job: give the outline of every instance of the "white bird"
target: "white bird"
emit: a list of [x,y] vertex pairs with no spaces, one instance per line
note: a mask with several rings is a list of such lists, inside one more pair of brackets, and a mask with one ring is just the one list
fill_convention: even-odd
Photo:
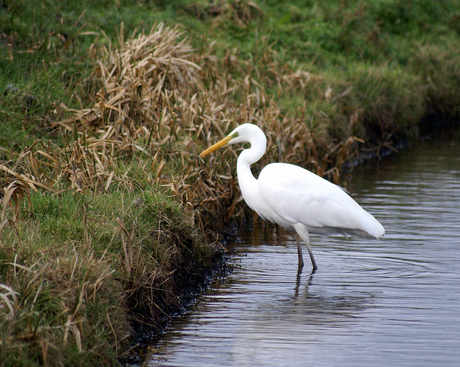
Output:
[[309,233],[326,235],[339,234],[346,236],[357,236],[365,238],[381,238],[385,233],[384,227],[358,204],[340,187],[299,166],[285,163],[270,163],[261,172],[257,180],[253,175],[249,166],[257,161],[264,155],[266,148],[266,137],[260,128],[255,125],[247,123],[236,128],[226,137],[202,152],[199,156],[203,157],[220,148],[229,145],[238,143],[249,142],[251,147],[242,151],[237,160],[237,173],[240,189],[245,201],[250,208],[257,212],[262,219],[267,220],[297,234],[297,242],[299,271],[303,266],[300,238],[306,243],[314,271],[317,267],[310,245]]

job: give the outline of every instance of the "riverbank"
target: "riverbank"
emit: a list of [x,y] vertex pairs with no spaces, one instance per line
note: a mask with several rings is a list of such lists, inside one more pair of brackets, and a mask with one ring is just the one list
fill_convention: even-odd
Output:
[[200,151],[242,122],[253,122],[262,126],[268,137],[267,155],[254,168],[254,174],[269,161],[286,161],[301,165],[337,182],[342,164],[372,153],[378,157],[382,149],[396,149],[399,141],[413,142],[437,126],[419,122],[460,116],[460,35],[456,20],[460,11],[455,1],[437,5],[430,2],[379,4],[306,5],[294,2],[289,8],[274,3],[178,1],[172,5],[143,3],[133,4],[95,2],[68,6],[39,3],[32,6],[22,1],[2,7],[0,35],[1,69],[1,181],[3,189],[0,235],[1,245],[1,360],[3,365],[116,365],[129,351],[133,335],[161,328],[170,314],[178,311],[187,296],[182,290],[203,282],[214,260],[223,249],[219,233],[230,220],[236,225],[252,220],[252,214],[240,199],[233,161],[217,153],[204,162],[197,157]]

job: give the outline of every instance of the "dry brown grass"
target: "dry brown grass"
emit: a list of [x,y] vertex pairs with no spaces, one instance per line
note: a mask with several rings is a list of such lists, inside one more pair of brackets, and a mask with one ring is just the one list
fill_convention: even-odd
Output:
[[[148,33],[135,34],[128,40],[119,39],[120,46],[100,49],[93,55],[104,55],[95,61],[95,66],[88,85],[92,86],[88,92],[94,93],[94,105],[90,108],[72,112],[72,117],[53,123],[53,129],[64,129],[75,138],[64,148],[37,143],[19,156],[24,181],[52,192],[67,190],[108,191],[113,184],[135,189],[136,181],[117,168],[117,160],[139,152],[148,183],[165,185],[188,208],[220,218],[224,222],[244,214],[246,208],[242,205],[233,164],[214,155],[204,163],[198,157],[199,152],[217,138],[221,138],[239,123],[250,122],[261,126],[268,138],[267,153],[253,171],[271,161],[284,161],[308,167],[320,175],[338,181],[340,165],[356,153],[357,143],[362,140],[350,135],[342,141],[329,142],[322,127],[331,122],[329,116],[318,114],[315,118],[317,128],[309,127],[306,105],[293,116],[286,114],[273,95],[268,95],[264,85],[277,86],[279,93],[292,89],[317,92],[323,88],[327,99],[328,91],[322,78],[298,68],[294,70],[288,65],[280,63],[275,52],[268,47],[258,64],[240,62],[229,53],[223,60],[218,60],[209,52],[200,54],[194,51],[179,30],[159,24]],[[350,127],[362,118],[358,109],[350,115]],[[12,176],[17,175],[13,169],[8,172]],[[199,222],[209,223],[200,217]]]
[[213,18],[214,27],[222,26],[227,21],[229,21],[236,24],[244,29],[252,20],[261,18],[264,14],[262,10],[255,2],[244,0],[236,0],[231,2],[220,0],[215,0],[204,3],[199,3],[199,2],[186,6],[185,9],[188,13],[198,18],[204,19],[209,18]]
[[[23,354],[45,366],[56,366],[62,364],[75,347],[79,352],[92,350],[91,360],[98,360],[98,356],[107,355],[101,348],[106,348],[106,333],[110,334],[115,349],[129,337],[129,328],[122,302],[122,289],[113,279],[110,263],[105,258],[97,259],[92,255],[82,256],[75,252],[75,256],[69,256],[63,248],[46,250],[53,253],[43,254],[42,258],[25,266],[20,249],[15,249],[17,254],[12,262],[2,261],[2,267],[8,267],[9,271],[5,275],[4,281],[8,281],[8,285],[0,283],[0,314],[2,334],[0,340],[0,358],[11,362],[10,357],[20,358],[18,351],[23,350]],[[103,310],[107,313],[101,316],[94,312],[93,307]],[[113,354],[123,354],[123,349]]]
[[96,132],[99,127],[106,128],[110,126],[115,129],[117,136],[137,137],[147,134],[156,141],[160,141],[160,128],[171,124],[164,120],[170,114],[162,109],[183,102],[176,99],[180,91],[200,87],[199,66],[191,61],[193,50],[185,40],[177,41],[182,34],[176,29],[165,28],[161,23],[147,34],[134,35],[130,40],[124,42],[122,37],[123,29],[120,30],[120,49],[103,49],[103,58],[97,61],[91,79],[96,80],[101,87],[95,97],[96,102],[92,108],[74,112],[74,117],[57,123],[72,132],[74,120],[80,133],[86,129]]

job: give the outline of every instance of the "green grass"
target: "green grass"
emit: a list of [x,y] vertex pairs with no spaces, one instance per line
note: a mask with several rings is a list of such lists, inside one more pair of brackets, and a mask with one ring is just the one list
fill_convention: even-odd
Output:
[[[0,181],[3,189],[0,195],[0,364],[5,366],[76,365],[117,365],[133,342],[132,335],[162,326],[166,314],[177,310],[186,296],[183,289],[202,279],[215,251],[204,243],[218,240],[215,229],[237,213],[240,221],[248,212],[238,200],[233,163],[211,157],[203,164],[195,155],[219,134],[214,124],[231,127],[252,118],[262,124],[270,139],[264,162],[285,158],[337,178],[344,159],[363,150],[396,145],[401,138],[415,142],[420,136],[420,122],[434,116],[458,122],[460,113],[460,5],[457,0],[431,1],[374,0],[370,1],[248,1],[244,0],[56,1],[0,0]],[[196,51],[186,59],[202,68],[193,77],[197,84],[179,83],[169,69],[165,72],[171,87],[166,98],[151,107],[152,124],[136,115],[142,104],[127,106],[127,114],[136,117],[132,127],[122,126],[109,140],[100,138],[117,124],[114,120],[87,126],[79,120],[65,126],[56,123],[74,116],[73,110],[93,109],[107,94],[94,67],[123,45],[136,30],[148,32],[158,22],[178,27]],[[421,132],[430,133],[429,125]]]
[[[392,80],[396,72],[409,78],[421,78],[422,89],[429,86],[424,74],[434,71],[412,66],[422,47],[428,45],[455,57],[459,44],[459,31],[456,20],[460,15],[460,7],[456,1],[375,1],[369,2],[355,1],[339,2],[295,1],[286,4],[276,1],[263,1],[252,7],[247,1],[207,1],[181,0],[172,2],[129,2],[121,1],[71,2],[61,5],[54,2],[39,1],[28,7],[24,1],[4,2],[2,16],[3,32],[6,36],[3,40],[0,81],[0,91],[12,84],[17,90],[17,98],[11,98],[11,107],[2,109],[3,116],[9,120],[25,116],[35,135],[43,132],[36,125],[47,125],[44,116],[59,118],[52,113],[60,101],[70,108],[83,108],[90,104],[84,88],[92,64],[86,51],[95,40],[100,44],[117,43],[117,31],[123,21],[125,37],[137,29],[150,29],[157,21],[164,21],[168,24],[178,24],[186,31],[197,50],[206,49],[208,44],[214,40],[213,50],[217,57],[223,57],[229,52],[238,58],[259,66],[257,75],[245,68],[232,71],[237,77],[249,72],[255,78],[263,81],[275,96],[276,77],[270,75],[270,65],[265,64],[264,55],[268,47],[276,53],[278,65],[288,64],[292,68],[300,67],[327,79],[334,92],[345,84],[353,84],[357,80],[354,71],[381,65],[379,79]],[[284,105],[293,110],[305,103],[320,109],[328,110],[327,104],[318,104],[326,86],[320,85],[325,88],[306,98],[297,90],[285,97]],[[386,99],[388,93],[377,88],[374,94],[375,99]],[[456,75],[454,70],[450,75],[444,73],[445,82]],[[12,42],[11,50],[5,46]]]
[[[178,204],[171,201],[157,190],[130,194],[116,190],[110,194],[94,196],[77,194],[69,192],[56,196],[40,193],[31,194],[31,211],[22,213],[22,219],[14,226],[7,227],[2,234],[2,242],[0,275],[2,282],[15,291],[17,302],[11,299],[15,312],[2,319],[0,337],[2,341],[0,356],[3,365],[73,365],[77,363],[83,366],[113,364],[127,351],[130,329],[146,317],[141,323],[159,323],[163,315],[156,307],[180,307],[180,300],[170,292],[178,285],[178,280],[171,276],[176,267],[187,268],[186,264],[199,268],[209,263],[210,250],[202,244],[191,220]],[[155,286],[159,294],[153,298],[148,294],[151,286]],[[158,316],[153,322],[148,316],[152,311]]]

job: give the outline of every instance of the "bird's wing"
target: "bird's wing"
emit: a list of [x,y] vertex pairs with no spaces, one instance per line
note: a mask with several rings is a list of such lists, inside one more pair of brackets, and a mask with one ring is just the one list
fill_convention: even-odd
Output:
[[363,209],[339,187],[300,167],[293,165],[280,163],[268,164],[261,173],[258,180],[260,192],[273,212],[259,214],[281,224],[273,217],[276,215],[293,224],[302,223],[307,226],[312,233],[335,233],[376,236],[371,231],[376,222],[381,226],[372,216]]

